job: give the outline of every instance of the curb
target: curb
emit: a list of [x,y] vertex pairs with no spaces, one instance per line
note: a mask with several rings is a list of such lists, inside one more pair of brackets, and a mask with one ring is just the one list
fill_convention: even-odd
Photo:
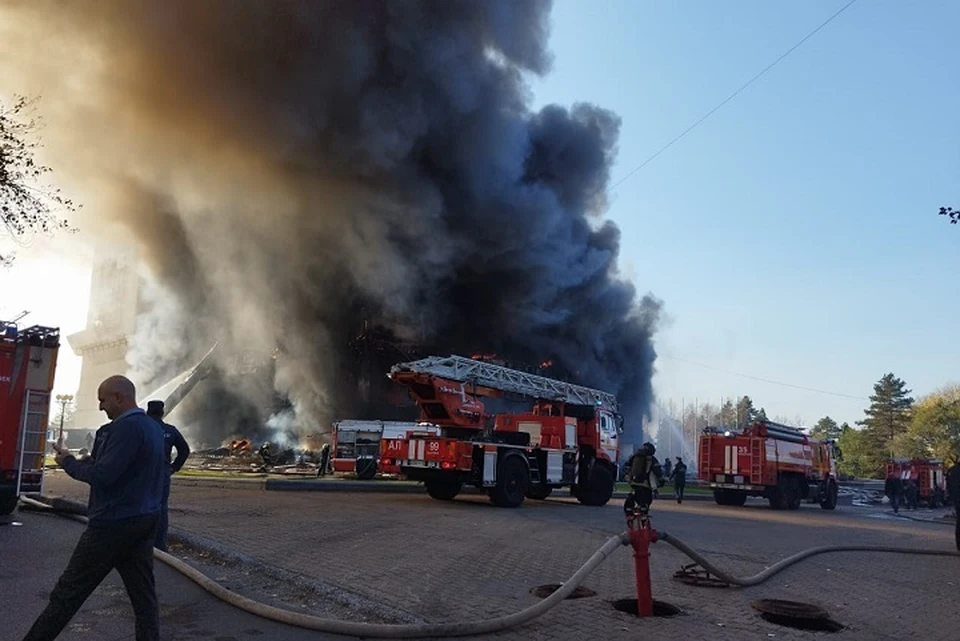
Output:
[[[255,487],[268,491],[372,493],[403,494],[424,494],[425,490],[422,484],[399,483],[390,481],[328,481],[309,479],[269,479],[258,481],[209,479],[195,478],[178,480],[177,484],[186,485],[230,488],[235,487]],[[689,494],[684,497],[684,501],[713,500],[711,495]],[[462,494],[482,494],[483,490],[468,486],[463,488]],[[675,493],[659,493],[658,500],[675,500]],[[629,493],[617,491],[613,493],[612,498],[625,499]],[[556,491],[555,496],[569,497],[569,491],[565,488]]]

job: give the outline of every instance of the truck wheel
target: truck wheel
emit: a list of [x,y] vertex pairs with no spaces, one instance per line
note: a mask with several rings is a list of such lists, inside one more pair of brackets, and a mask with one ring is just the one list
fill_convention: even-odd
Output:
[[535,500],[543,500],[550,496],[552,492],[552,488],[542,484],[533,484],[527,489],[526,497]]
[[838,488],[837,484],[831,481],[828,484],[825,495],[821,500],[820,503],[821,508],[827,510],[832,510],[836,508],[838,500]]
[[729,505],[738,507],[742,507],[745,505],[747,498],[746,492],[735,491],[731,491],[729,497]]
[[4,496],[0,497],[0,516],[4,516],[13,512],[16,508],[18,503],[18,498],[14,495],[9,496]]
[[492,502],[496,505],[502,507],[517,507],[522,504],[529,486],[529,473],[525,460],[519,455],[506,454],[500,462],[498,469],[498,476],[496,485],[490,494]]
[[607,504],[612,496],[614,488],[614,476],[607,464],[596,461],[593,467],[592,473],[585,486],[578,488],[576,497],[581,504],[589,506],[603,506]]
[[729,499],[727,495],[726,490],[720,489],[715,489],[713,493],[716,504],[719,505],[724,506],[729,504]]
[[463,483],[459,480],[439,479],[429,480],[424,482],[428,494],[432,499],[448,501],[456,497],[462,488]]
[[799,509],[802,501],[802,497],[799,479],[792,477],[788,477],[786,480],[785,509],[791,510],[795,510]]
[[786,509],[787,502],[786,491],[786,487],[787,477],[781,477],[778,481],[777,485],[768,490],[768,498],[771,509],[778,510]]

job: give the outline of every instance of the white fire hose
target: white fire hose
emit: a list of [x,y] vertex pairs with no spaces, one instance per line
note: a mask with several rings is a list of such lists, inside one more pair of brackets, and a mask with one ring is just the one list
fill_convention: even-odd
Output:
[[[353,622],[318,617],[282,609],[255,601],[225,588],[183,561],[165,552],[154,548],[154,557],[182,574],[219,599],[242,610],[266,619],[307,629],[346,636],[396,639],[467,636],[492,633],[521,625],[542,615],[565,599],[582,583],[587,576],[620,546],[630,545],[629,533],[625,532],[611,538],[586,561],[560,588],[538,603],[518,612],[490,619],[449,623],[382,624]],[[793,564],[816,555],[835,552],[871,552],[960,557],[960,551],[884,546],[824,546],[812,548],[788,557],[759,573],[748,577],[737,577],[724,572],[681,541],[663,531],[657,531],[657,540],[670,544],[724,582],[739,586],[753,586],[765,581]],[[28,506],[60,514],[53,506],[22,496],[19,500]],[[68,514],[80,522],[87,522],[86,516]]]

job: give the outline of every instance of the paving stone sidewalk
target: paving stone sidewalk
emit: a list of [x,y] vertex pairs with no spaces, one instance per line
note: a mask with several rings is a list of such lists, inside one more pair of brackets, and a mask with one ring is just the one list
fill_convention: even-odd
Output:
[[[171,498],[171,525],[219,542],[241,553],[350,590],[366,598],[430,621],[478,619],[515,612],[538,601],[529,591],[535,586],[565,581],[606,540],[624,529],[620,505],[592,509],[566,501],[529,502],[517,510],[494,509],[483,497],[470,497],[446,503],[415,495],[267,492],[256,489],[231,489],[176,485]],[[671,579],[673,573],[688,559],[663,543],[654,546],[651,562],[655,596],[682,608],[682,616],[643,620],[615,611],[610,601],[634,595],[632,556],[626,547],[613,555],[585,582],[598,596],[566,602],[527,626],[487,637],[501,639],[630,639],[662,637],[740,641],[759,639],[819,639],[824,635],[782,627],[760,619],[749,603],[760,598],[799,600],[821,605],[846,627],[841,638],[867,641],[910,638],[943,641],[959,639],[953,616],[930,616],[956,611],[960,582],[960,559],[869,554],[832,554],[818,557],[787,570],[762,586],[744,589],[690,588]],[[746,508],[722,508],[703,502],[680,505],[661,500],[654,505],[655,526],[677,536],[737,575],[754,574],[784,557],[811,546],[855,543],[953,549],[952,529],[914,521],[867,518],[867,507],[827,512],[807,506],[797,512],[773,512],[762,502],[750,502]],[[85,488],[60,475],[50,477],[47,492],[84,498]]]

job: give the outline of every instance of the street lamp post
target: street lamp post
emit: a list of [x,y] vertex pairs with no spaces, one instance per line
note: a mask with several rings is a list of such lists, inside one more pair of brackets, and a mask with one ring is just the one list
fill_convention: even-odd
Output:
[[63,435],[65,412],[66,406],[74,400],[74,396],[70,394],[57,394],[56,399],[61,405],[61,413],[59,431],[59,441],[62,445],[63,439]]

